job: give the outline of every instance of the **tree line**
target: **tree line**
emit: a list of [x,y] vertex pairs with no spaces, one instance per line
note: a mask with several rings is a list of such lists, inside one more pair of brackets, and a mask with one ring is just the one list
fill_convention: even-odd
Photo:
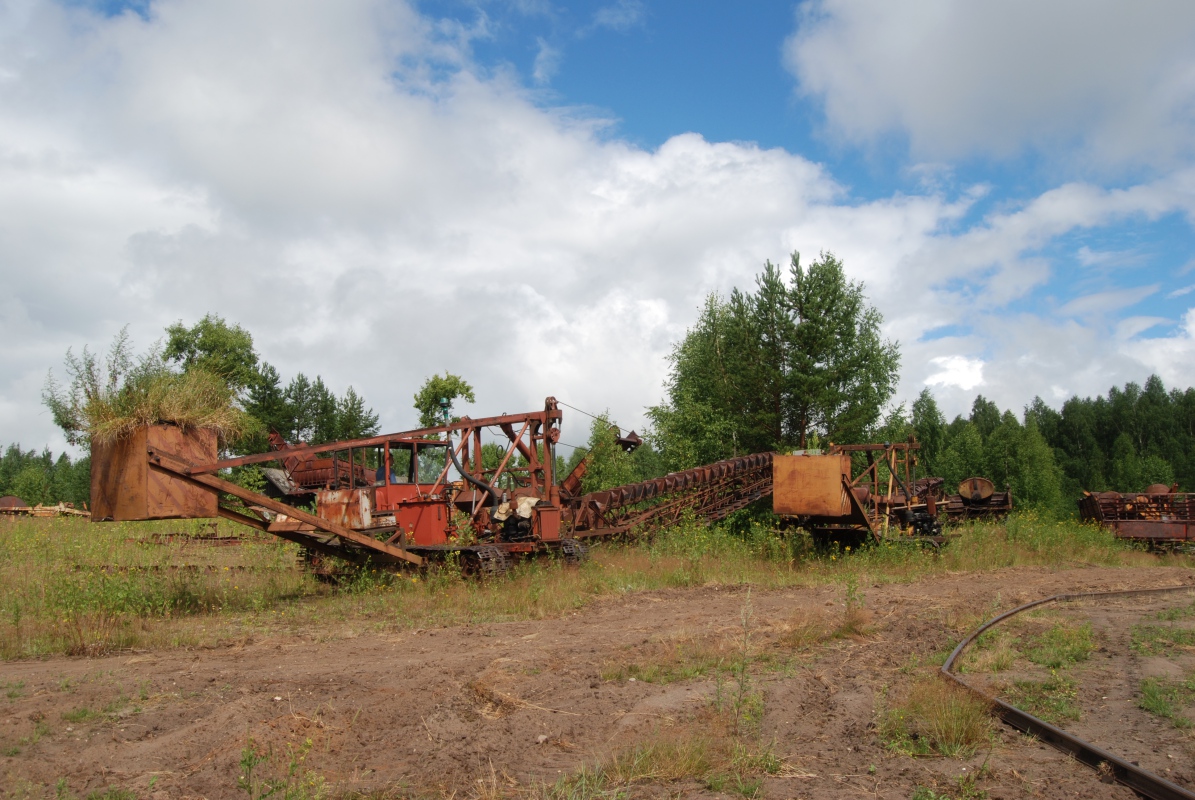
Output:
[[300,372],[284,385],[279,370],[259,357],[250,333],[238,324],[230,324],[217,315],[209,314],[189,329],[180,322],[168,327],[163,357],[185,371],[194,368],[205,369],[223,378],[235,393],[243,409],[258,423],[248,435],[230,444],[230,451],[240,454],[264,452],[267,448],[269,431],[276,431],[289,442],[314,444],[375,435],[379,430],[379,418],[350,384],[339,398],[317,374],[313,380]]
[[1056,411],[1037,396],[1018,415],[978,395],[968,413],[947,421],[928,387],[910,406],[891,406],[900,368],[899,345],[880,336],[881,314],[867,303],[862,283],[847,280],[841,261],[826,252],[806,266],[794,252],[786,274],[768,261],[750,291],[735,289],[728,298],[709,294],[695,323],[671,351],[664,402],[647,410],[650,423],[645,451],[628,456],[605,444],[600,424],[595,423],[589,444],[600,466],[590,473],[635,481],[751,452],[817,449],[829,442],[844,444],[902,440],[914,434],[920,442],[918,475],[943,477],[948,491],[969,476],[982,476],[1012,490],[1016,504],[1072,514],[1082,490],[1140,491],[1155,482],[1195,490],[1195,389],[1167,389],[1156,375],[1140,386],[1132,382],[1094,398],[1071,397]]
[[[1037,397],[1018,414],[977,395],[968,414],[947,421],[928,388],[909,406],[891,406],[900,370],[899,344],[881,336],[882,315],[868,303],[862,283],[847,279],[842,262],[828,252],[807,264],[794,252],[786,271],[767,261],[751,289],[708,295],[695,324],[671,350],[664,401],[647,409],[649,425],[644,446],[628,455],[615,446],[606,417],[593,422],[588,444],[557,464],[562,475],[589,452],[592,458],[584,489],[591,490],[636,481],[746,453],[818,449],[830,441],[843,444],[898,440],[914,434],[921,443],[918,474],[944,477],[947,487],[978,474],[1012,490],[1017,504],[1070,512],[1082,490],[1140,491],[1154,482],[1195,489],[1195,389],[1167,389],[1157,376],[1090,398],[1071,397],[1057,411]],[[265,452],[270,429],[292,442],[320,443],[377,434],[378,417],[351,385],[338,397],[320,376],[293,375],[288,382],[256,352],[250,332],[211,313],[194,325],[171,324],[157,356],[179,370],[201,369],[222,377],[256,426],[226,447],[233,453]],[[48,502],[85,500],[87,460],[30,451],[11,445],[0,460],[0,490]],[[439,424],[441,399],[474,401],[473,387],[448,372],[429,378],[413,398],[423,426]],[[482,453],[487,466],[496,465],[505,449],[488,442]]]
[[33,506],[40,504],[51,505],[61,502],[71,503],[80,508],[89,501],[90,481],[90,458],[85,456],[73,461],[65,451],[56,458],[47,447],[39,453],[34,450],[25,451],[17,444],[10,444],[0,457],[0,495],[12,495]]

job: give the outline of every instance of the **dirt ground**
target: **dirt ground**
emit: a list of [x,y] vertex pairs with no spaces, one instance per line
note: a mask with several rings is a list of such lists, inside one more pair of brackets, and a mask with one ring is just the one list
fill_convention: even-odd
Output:
[[[711,587],[634,594],[598,602],[562,619],[420,630],[385,637],[332,629],[317,639],[254,639],[223,649],[157,651],[88,659],[67,658],[0,664],[0,781],[9,796],[79,796],[116,786],[146,798],[220,798],[246,795],[238,786],[242,753],[249,740],[274,759],[260,768],[322,776],[331,796],[352,792],[435,797],[513,797],[599,761],[639,739],[683,721],[696,719],[719,687],[708,676],[669,682],[633,681],[616,667],[667,651],[673,642],[727,640],[741,634],[744,609],[750,609],[750,634],[763,642],[800,620],[843,614],[842,586],[765,592]],[[870,619],[865,634],[776,656],[755,677],[765,700],[758,740],[772,743],[785,763],[779,777],[764,777],[760,794],[769,798],[908,798],[920,784],[958,797],[958,778],[987,764],[989,774],[978,783],[990,798],[1134,797],[1041,744],[1002,727],[994,747],[965,760],[903,757],[885,748],[875,728],[877,698],[933,671],[932,659],[992,611],[1060,592],[1195,584],[1195,571],[1182,569],[1020,568],[977,574],[957,574],[909,584],[858,587]],[[1101,745],[1122,725],[1123,702],[1101,717],[1101,704],[1083,694],[1084,723],[1076,732]],[[692,780],[634,786],[629,797],[723,796]],[[1130,694],[1109,666],[1093,692]],[[1184,759],[1183,775],[1192,775],[1191,750],[1172,747],[1168,755]],[[1150,750],[1147,720],[1129,736]]]

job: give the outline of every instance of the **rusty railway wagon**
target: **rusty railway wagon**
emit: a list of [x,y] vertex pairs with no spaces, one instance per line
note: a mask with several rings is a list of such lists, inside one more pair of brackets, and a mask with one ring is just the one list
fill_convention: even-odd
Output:
[[[456,553],[467,570],[485,573],[504,572],[512,557],[554,551],[570,561],[585,556],[584,540],[664,526],[689,513],[713,522],[772,493],[772,453],[748,455],[604,491],[581,493],[580,485],[586,462],[564,479],[554,473],[562,414],[554,398],[548,397],[542,411],[454,421],[434,427],[332,443],[290,446],[275,440],[272,452],[219,460],[216,437],[209,431],[180,429],[170,425],[151,425],[118,442],[93,447],[91,492],[94,521],[222,517],[300,544],[314,560],[330,555],[350,562],[383,565],[422,565]],[[274,481],[274,496],[250,491],[220,476],[231,467],[280,463],[286,480]],[[507,443],[499,465],[487,469],[482,462],[482,434],[487,430]],[[282,493],[315,497],[315,514],[289,504]],[[639,440],[633,433],[618,440],[625,449],[635,446]]]
[[1195,543],[1195,494],[1177,492],[1175,487],[1157,484],[1149,487],[1143,492],[1131,493],[1105,492],[1085,492],[1079,503],[1080,517],[1085,521],[1094,522],[1113,531],[1117,537],[1142,542],[1152,546],[1171,547]]

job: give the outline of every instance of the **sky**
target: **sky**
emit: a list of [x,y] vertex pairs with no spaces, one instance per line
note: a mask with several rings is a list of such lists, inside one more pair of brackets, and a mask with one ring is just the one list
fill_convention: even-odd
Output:
[[[414,427],[413,394],[428,375],[451,370],[474,384],[478,402],[457,410],[477,416],[538,409],[547,395],[642,431],[645,408],[662,400],[670,350],[692,324],[706,295],[750,288],[763,264],[833,252],[884,317],[883,335],[900,343],[903,375],[893,403],[909,402],[928,386],[948,416],[966,412],[977,393],[1018,412],[1037,395],[1053,406],[1157,373],[1172,388],[1191,385],[1195,364],[1195,9],[1191,2],[876,0],[741,3],[667,0],[338,0],[0,0],[0,441],[64,449],[40,396],[50,369],[60,377],[66,348],[104,350],[124,325],[139,348],[152,346],[167,325],[216,313],[252,332],[258,351],[284,375],[319,374],[339,394],[351,384],[380,415],[384,431]],[[564,440],[582,439],[589,420],[565,416]]]

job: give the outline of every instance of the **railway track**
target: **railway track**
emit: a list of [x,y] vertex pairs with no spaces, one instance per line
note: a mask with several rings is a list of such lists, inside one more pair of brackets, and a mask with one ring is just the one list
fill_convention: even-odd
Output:
[[1005,621],[1024,612],[1050,604],[1069,601],[1103,601],[1115,598],[1171,594],[1195,590],[1194,585],[1165,588],[1082,593],[1058,594],[1025,604],[993,617],[974,630],[958,644],[943,664],[941,672],[944,677],[980,696],[989,702],[1003,722],[1052,746],[1099,773],[1102,780],[1119,782],[1143,796],[1157,800],[1195,800],[1195,793],[1164,778],[1120,756],[1101,748],[984,691],[958,674],[955,667],[964,651],[984,633]]

